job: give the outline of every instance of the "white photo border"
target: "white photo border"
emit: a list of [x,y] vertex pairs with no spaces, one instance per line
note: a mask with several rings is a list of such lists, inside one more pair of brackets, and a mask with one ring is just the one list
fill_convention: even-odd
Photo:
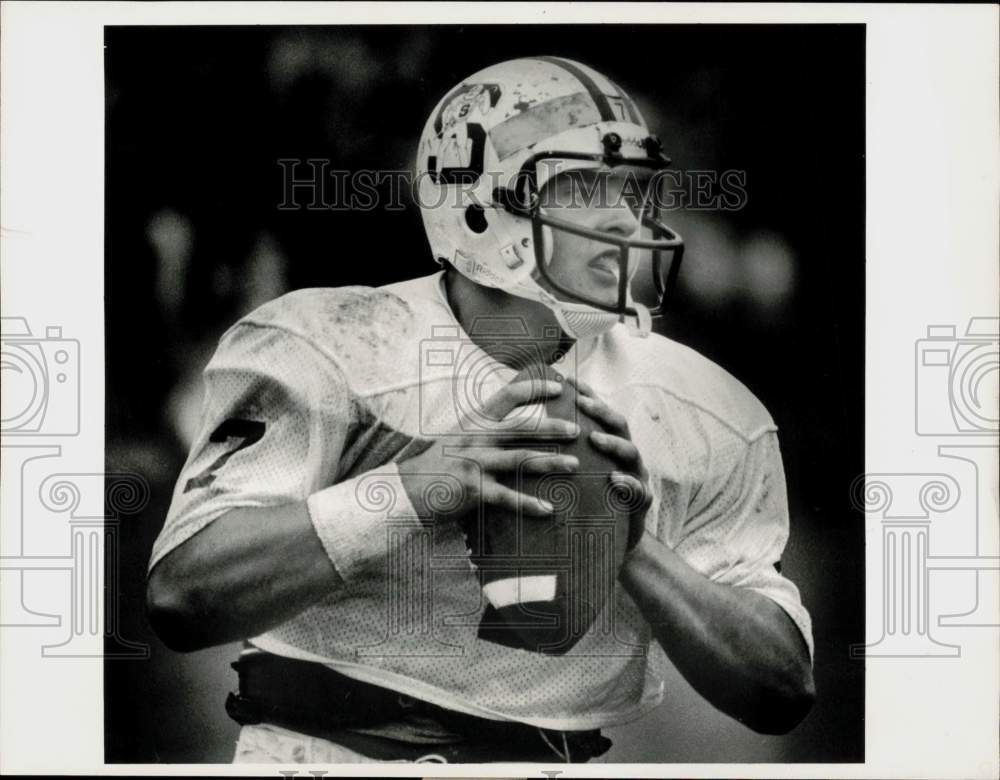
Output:
[[[996,518],[997,439],[994,430],[938,427],[918,396],[929,350],[954,362],[955,343],[991,342],[987,318],[997,317],[1000,196],[997,6],[707,4],[381,3],[66,3],[6,2],[2,5],[0,187],[3,315],[25,317],[52,339],[63,339],[79,373],[79,402],[88,426],[32,440],[36,457],[59,458],[59,472],[80,479],[104,473],[104,25],[352,24],[501,23],[865,23],[867,43],[867,160],[866,485],[859,485],[859,503],[867,512],[866,648],[866,759],[864,764],[765,764],[421,765],[424,776],[542,776],[543,769],[568,777],[997,777],[1000,668]],[[2,629],[0,639],[0,769],[6,773],[275,775],[274,767],[104,764],[102,663],[82,656],[55,661],[40,654],[38,631]],[[934,519],[958,504],[978,525],[977,550],[919,561],[938,603],[962,604],[973,581],[979,600],[972,612],[934,618],[915,642],[888,642],[884,622],[884,539],[931,537],[930,550],[955,529]],[[332,775],[414,775],[412,764],[323,767]],[[1,522],[18,523],[23,513],[5,465]],[[894,512],[893,500],[914,502],[899,491],[916,491],[922,511]],[[52,549],[65,548],[65,533],[52,531]],[[4,450],[25,444],[4,436]],[[3,551],[5,577],[13,567]]]

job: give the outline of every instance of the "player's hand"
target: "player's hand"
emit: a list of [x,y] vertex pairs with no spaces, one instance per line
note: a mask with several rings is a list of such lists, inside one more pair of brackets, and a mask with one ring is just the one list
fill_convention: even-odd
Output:
[[652,502],[652,493],[648,486],[649,476],[638,449],[632,441],[628,423],[625,417],[602,401],[590,386],[580,380],[576,380],[578,407],[605,430],[590,433],[590,442],[598,449],[613,459],[621,469],[611,474],[611,481],[619,490],[619,498],[622,504],[630,508],[630,521],[628,549],[632,550],[637,545],[645,531],[645,518]]
[[481,504],[536,516],[547,516],[553,513],[552,505],[535,497],[520,493],[499,483],[497,476],[519,471],[541,474],[555,471],[570,472],[579,469],[578,459],[571,456],[525,448],[506,448],[502,446],[516,432],[519,445],[537,440],[539,445],[572,440],[579,434],[578,424],[555,418],[524,415],[500,423],[519,407],[542,402],[561,394],[562,385],[557,381],[521,379],[506,385],[487,401],[483,409],[484,418],[497,421],[497,429],[505,435],[495,435],[478,423],[462,426],[454,434],[427,441],[422,452],[397,462],[400,478],[412,505],[420,518],[444,513],[458,517]]

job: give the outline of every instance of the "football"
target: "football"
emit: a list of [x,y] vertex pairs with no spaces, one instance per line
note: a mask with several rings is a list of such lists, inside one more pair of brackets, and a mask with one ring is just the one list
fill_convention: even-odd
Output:
[[[562,394],[545,402],[546,415],[577,422],[581,433],[575,440],[540,445],[538,441],[509,440],[504,446],[575,455],[580,464],[577,472],[526,473],[522,463],[514,474],[499,481],[523,494],[546,500],[554,506],[555,512],[547,518],[490,508],[478,517],[465,520],[471,559],[479,575],[487,606],[479,627],[480,639],[544,654],[560,655],[567,652],[591,629],[613,597],[618,573],[624,559],[628,536],[628,508],[611,489],[610,474],[617,468],[613,460],[590,444],[589,434],[601,426],[577,408],[577,388],[551,367],[544,366],[545,378],[562,382]],[[514,379],[522,379],[529,375],[525,370]]]

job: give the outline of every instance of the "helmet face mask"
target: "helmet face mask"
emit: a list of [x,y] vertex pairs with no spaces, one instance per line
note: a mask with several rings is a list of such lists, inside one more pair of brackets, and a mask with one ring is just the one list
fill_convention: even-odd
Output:
[[[661,214],[666,198],[660,189],[666,181],[659,173],[670,162],[654,160],[648,162],[605,156],[544,152],[533,155],[526,161],[514,193],[494,191],[494,202],[513,214],[531,220],[536,269],[545,286],[566,300],[588,305],[600,310],[634,318],[639,316],[632,298],[631,285],[640,274],[656,300],[649,313],[651,317],[662,316],[664,299],[675,282],[683,255],[683,240],[664,223]],[[547,241],[544,228],[576,236],[616,252],[618,286],[615,301],[584,294],[567,279],[561,279],[551,270],[551,237]],[[552,214],[564,206],[574,206],[580,201],[575,195],[582,195],[586,207],[610,209],[628,207],[636,222],[636,232],[630,235],[589,227]],[[551,162],[556,172],[547,176],[542,188],[537,187],[538,169]],[[568,187],[552,187],[561,179],[572,180],[568,188],[572,193],[570,202],[561,202],[560,193]],[[623,181],[614,193],[608,191],[607,183],[616,176]],[[589,166],[564,168],[567,160],[577,163],[587,161]]]
[[[551,56],[510,61],[484,69],[447,94],[432,114],[422,134],[417,163],[421,213],[435,260],[449,263],[472,281],[543,303],[552,309],[570,336],[596,335],[620,320],[635,325],[640,332],[648,332],[651,317],[663,314],[663,302],[677,277],[684,242],[659,216],[665,201],[659,194],[666,178],[656,175],[670,163],[627,95],[605,77],[581,64]],[[631,235],[600,229],[599,220],[577,221],[575,209],[547,208],[548,181],[576,171],[592,184],[624,175],[632,190],[616,203],[597,201],[586,205],[582,211],[631,207],[635,229]],[[616,258],[617,270],[613,292],[606,283],[598,293],[581,283],[587,257],[578,257],[563,274],[549,266],[556,235],[560,246],[584,247],[584,255]],[[633,300],[629,282],[638,279],[648,305]],[[571,313],[575,322],[588,321],[583,330],[569,322]]]

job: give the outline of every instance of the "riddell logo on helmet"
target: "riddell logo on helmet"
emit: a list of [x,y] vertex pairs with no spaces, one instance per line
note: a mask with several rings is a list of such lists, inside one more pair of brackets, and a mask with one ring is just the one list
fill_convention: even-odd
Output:
[[457,251],[455,257],[456,266],[465,273],[473,275],[481,275],[487,277],[498,285],[502,285],[508,282],[488,266],[478,261],[466,257]]

